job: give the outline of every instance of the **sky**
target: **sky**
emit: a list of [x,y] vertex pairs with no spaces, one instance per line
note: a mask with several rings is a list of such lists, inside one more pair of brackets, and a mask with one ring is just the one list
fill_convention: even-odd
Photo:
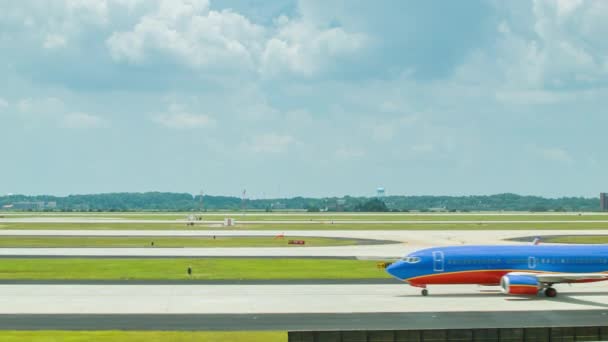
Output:
[[550,197],[573,196],[591,197],[608,190],[607,128],[608,124],[608,2],[567,0],[500,1],[234,0],[25,0],[0,2],[0,193],[68,195],[89,193],[166,191],[238,196],[245,188],[250,198],[310,196],[374,195],[376,187],[385,187],[387,195],[480,195],[506,192]]

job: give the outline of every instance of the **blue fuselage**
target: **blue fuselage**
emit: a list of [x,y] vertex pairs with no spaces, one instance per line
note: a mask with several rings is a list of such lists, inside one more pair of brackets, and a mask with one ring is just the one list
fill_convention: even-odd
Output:
[[608,271],[608,245],[515,245],[511,246],[460,246],[431,248],[417,251],[390,265],[387,270],[392,276],[416,286],[423,286],[429,284],[465,284],[498,285],[502,276],[511,272],[556,273],[600,273]]

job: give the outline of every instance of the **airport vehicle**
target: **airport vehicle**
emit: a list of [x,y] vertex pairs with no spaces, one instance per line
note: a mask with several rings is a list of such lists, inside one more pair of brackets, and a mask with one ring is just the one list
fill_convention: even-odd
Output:
[[608,280],[608,246],[604,245],[509,245],[497,246],[456,246],[431,248],[416,251],[389,265],[386,270],[389,274],[413,286],[422,288],[422,296],[428,295],[427,285],[444,284],[472,284],[493,286],[500,285],[503,293],[518,295],[537,295],[543,292],[548,297],[554,297],[558,294],[553,285],[560,283],[576,283]]

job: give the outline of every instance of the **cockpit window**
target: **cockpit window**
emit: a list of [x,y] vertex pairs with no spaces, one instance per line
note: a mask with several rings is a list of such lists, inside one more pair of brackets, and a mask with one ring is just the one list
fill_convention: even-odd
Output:
[[418,257],[404,257],[402,260],[402,261],[407,263],[411,263],[411,264],[420,262],[420,258]]

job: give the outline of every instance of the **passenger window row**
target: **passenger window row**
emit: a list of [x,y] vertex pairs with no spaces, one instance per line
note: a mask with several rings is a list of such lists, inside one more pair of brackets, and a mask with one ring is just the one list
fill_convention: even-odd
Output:
[[[508,264],[528,264],[529,260],[524,258],[514,258],[502,259],[498,258],[482,259],[447,259],[446,261],[448,265],[469,265],[492,264],[499,264],[503,263]],[[541,264],[608,264],[608,258],[547,258],[537,257],[536,260]]]

